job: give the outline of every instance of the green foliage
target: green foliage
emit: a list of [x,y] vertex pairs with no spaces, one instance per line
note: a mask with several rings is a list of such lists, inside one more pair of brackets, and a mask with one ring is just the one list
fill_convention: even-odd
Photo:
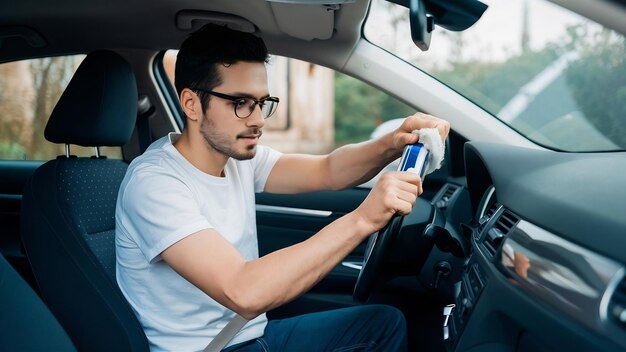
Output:
[[506,103],[518,93],[519,89],[554,60],[558,57],[557,50],[551,46],[541,51],[528,51],[503,62],[488,62],[476,60],[463,62],[453,62],[450,70],[439,70],[431,72],[433,76],[449,86],[455,88],[458,92],[493,114],[497,113]]
[[581,48],[581,58],[570,65],[566,72],[566,76],[572,92],[580,108],[586,117],[598,130],[621,148],[626,150],[626,42],[624,37],[613,37],[607,31],[597,34],[595,45]]
[[48,160],[62,153],[64,149],[63,145],[56,145],[44,140],[44,129],[52,110],[68,83],[81,57],[68,56],[62,57],[42,58],[15,62],[3,63],[0,69],[0,110],[0,159],[19,159]]
[[335,142],[336,146],[367,140],[374,129],[383,122],[394,118],[405,117],[414,113],[414,109],[383,92],[360,81],[346,75],[335,73]]
[[[572,62],[563,73],[564,80],[558,78],[532,101],[527,110],[511,122],[512,126],[528,137],[542,144],[563,150],[600,150],[612,148],[607,138],[621,148],[626,148],[626,46],[624,37],[608,30],[601,30],[596,26],[581,24],[569,27],[563,37],[538,51],[527,50],[502,62],[488,62],[479,59],[464,61],[451,59],[447,68],[431,71],[433,76],[495,115],[515,96],[522,93],[521,89],[553,62],[566,53],[578,53],[578,59]],[[574,140],[584,135],[586,140]],[[554,85],[563,83],[559,88]],[[537,123],[542,120],[543,125]]]
[[26,160],[27,158],[26,150],[19,144],[14,142],[4,142],[0,144],[0,159],[11,160]]

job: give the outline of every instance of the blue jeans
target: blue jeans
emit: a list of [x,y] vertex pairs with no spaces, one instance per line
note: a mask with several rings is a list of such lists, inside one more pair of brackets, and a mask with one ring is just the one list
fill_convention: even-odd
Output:
[[223,352],[258,352],[295,351],[299,352],[310,351],[328,351],[341,352],[364,351],[380,351],[391,352],[407,350],[406,322],[402,313],[397,309],[390,306],[380,305],[367,305],[314,313],[285,319],[269,321],[262,337],[228,347]]

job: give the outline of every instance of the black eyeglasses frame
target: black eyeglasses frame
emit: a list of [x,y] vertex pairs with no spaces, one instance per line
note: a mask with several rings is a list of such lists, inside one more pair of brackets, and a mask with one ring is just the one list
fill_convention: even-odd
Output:
[[[234,111],[236,116],[240,119],[245,119],[249,117],[253,112],[257,105],[261,107],[262,114],[266,102],[273,102],[276,106],[273,110],[269,112],[267,116],[263,116],[264,119],[271,117],[275,112],[277,110],[277,106],[280,100],[276,97],[271,96],[260,99],[256,99],[251,97],[245,96],[234,96],[222,93],[204,89],[200,88],[193,88],[192,91],[200,91],[219,98],[235,102],[234,107]],[[255,104],[249,110],[249,114],[245,116],[242,116],[237,112],[238,108],[238,103],[243,100],[252,100]]]

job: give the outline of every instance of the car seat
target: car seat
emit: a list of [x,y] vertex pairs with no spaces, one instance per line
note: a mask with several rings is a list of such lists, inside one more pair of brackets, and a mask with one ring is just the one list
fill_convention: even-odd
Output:
[[[47,162],[38,168],[26,184],[23,194],[21,216],[22,240],[43,299],[65,329],[78,349],[88,351],[148,351],[148,343],[143,329],[116,283],[115,274],[115,209],[118,190],[128,165],[122,160],[112,160],[99,155],[98,146],[123,146],[129,141],[135,125],[137,110],[137,87],[131,65],[119,55],[111,51],[100,50],[90,53],[81,64],[54,109],[45,130],[45,138],[52,142],[66,144],[66,154]],[[96,148],[94,157],[76,157],[70,155],[69,144]]]

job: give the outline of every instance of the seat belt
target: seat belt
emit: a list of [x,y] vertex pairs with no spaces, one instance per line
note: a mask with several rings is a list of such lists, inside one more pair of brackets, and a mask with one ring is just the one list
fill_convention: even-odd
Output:
[[222,350],[246,324],[249,321],[238,314],[236,314],[234,318],[221,330],[218,334],[207,346],[204,350],[204,352],[218,352]]
[[152,137],[149,124],[149,117],[153,114],[155,110],[147,96],[143,95],[138,101],[138,113],[136,125],[139,144],[141,155],[148,148],[152,141]]

